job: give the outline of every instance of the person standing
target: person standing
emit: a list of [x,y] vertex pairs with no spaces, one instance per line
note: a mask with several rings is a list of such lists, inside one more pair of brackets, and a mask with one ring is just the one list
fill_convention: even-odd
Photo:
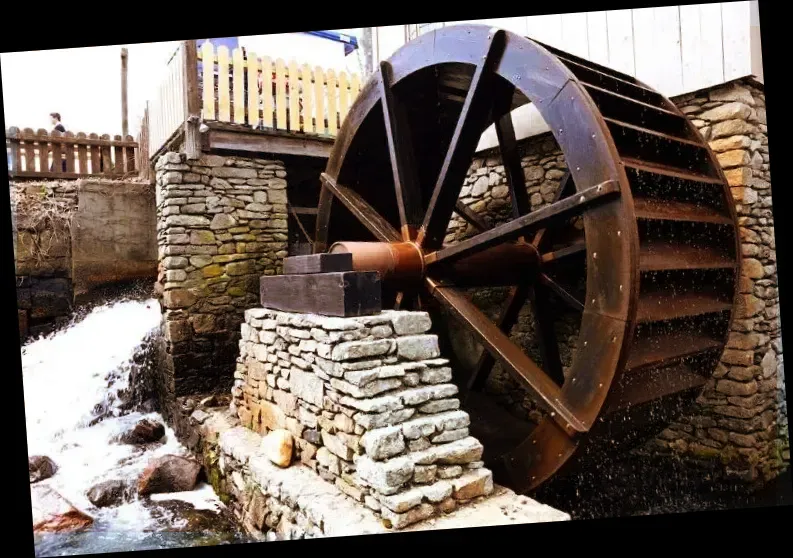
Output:
[[[61,116],[58,112],[50,113],[51,122],[53,127],[51,133],[57,131],[62,134],[66,132],[66,130],[61,121]],[[66,157],[65,153],[62,153],[62,172],[66,172]],[[55,173],[55,161],[53,161],[50,171]]]

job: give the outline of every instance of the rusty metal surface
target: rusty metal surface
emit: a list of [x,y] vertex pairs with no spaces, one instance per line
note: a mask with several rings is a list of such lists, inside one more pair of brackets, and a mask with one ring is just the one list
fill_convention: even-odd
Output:
[[[469,374],[458,374],[463,395],[480,388],[496,361],[513,374],[547,415],[528,437],[490,464],[516,490],[534,489],[560,469],[595,425],[620,411],[647,404],[693,388],[708,372],[707,365],[684,369],[667,366],[692,357],[721,352],[726,342],[740,270],[740,253],[735,210],[728,184],[712,151],[689,120],[670,101],[637,79],[512,33],[475,25],[449,27],[424,35],[400,48],[365,85],[342,126],[326,169],[317,214],[315,252],[351,251],[355,269],[376,271],[393,287],[397,307],[444,311],[458,320],[485,349]],[[562,150],[569,170],[551,204],[530,212],[510,110],[533,102]],[[495,125],[512,201],[512,220],[494,227],[457,199],[481,132],[490,124]],[[581,327],[571,367],[562,374],[549,299],[558,300],[581,315]],[[532,306],[543,365],[538,365],[508,335],[525,303]],[[499,318],[490,319],[461,291],[463,287],[512,286],[512,294]],[[476,230],[476,235],[456,244],[442,245],[447,225],[455,211]],[[586,295],[575,294],[557,279],[557,270],[586,279]],[[569,228],[570,217],[581,217],[583,230]]]

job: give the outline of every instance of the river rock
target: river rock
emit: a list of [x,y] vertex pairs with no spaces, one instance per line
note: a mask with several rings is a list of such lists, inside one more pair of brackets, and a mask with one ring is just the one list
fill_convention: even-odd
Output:
[[93,524],[93,519],[73,506],[70,502],[49,486],[42,484],[31,486],[32,522],[34,532],[60,532],[80,530]]
[[138,422],[132,429],[121,436],[120,439],[121,443],[130,444],[144,444],[158,441],[164,436],[165,432],[164,425],[158,422],[145,419]]
[[278,429],[280,430],[273,430],[264,437],[261,443],[261,451],[269,460],[278,466],[284,468],[289,466],[292,459],[294,443],[292,435],[288,430]]
[[198,462],[192,459],[174,455],[165,455],[152,462],[144,471],[138,481],[138,494],[142,496],[157,493],[166,493],[188,491],[193,490],[197,482],[201,466]]
[[109,480],[100,483],[92,487],[87,493],[87,497],[92,504],[97,507],[107,507],[119,504],[124,500],[125,493],[127,488],[124,482],[120,480]]
[[58,468],[56,464],[48,457],[44,456],[33,456],[29,458],[29,471],[30,483],[34,483],[52,477],[57,472]]

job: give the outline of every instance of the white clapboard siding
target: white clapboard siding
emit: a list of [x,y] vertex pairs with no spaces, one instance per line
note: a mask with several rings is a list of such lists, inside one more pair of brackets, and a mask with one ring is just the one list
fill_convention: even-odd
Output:
[[[668,97],[672,97],[712,86],[749,75],[762,79],[762,62],[760,54],[758,9],[756,1],[731,2],[588,12],[446,22],[418,25],[419,35],[436,28],[459,24],[474,23],[495,26],[523,35],[635,77]],[[514,114],[516,134],[520,137],[548,131],[534,109],[524,108]],[[380,60],[388,58],[402,43],[393,40],[377,54]],[[482,149],[497,145],[493,128],[485,132],[480,145]]]
[[589,53],[588,59],[596,63],[605,65],[609,63],[609,38],[607,30],[607,12],[603,11],[586,13],[588,48]]
[[[668,96],[674,96],[745,76],[762,74],[759,52],[759,26],[756,1],[731,2],[617,10],[454,21],[419,25],[419,33],[426,33],[435,28],[458,24],[475,23],[495,26],[524,35],[633,76]],[[388,48],[380,48],[379,59],[387,59],[402,43],[388,40]]]

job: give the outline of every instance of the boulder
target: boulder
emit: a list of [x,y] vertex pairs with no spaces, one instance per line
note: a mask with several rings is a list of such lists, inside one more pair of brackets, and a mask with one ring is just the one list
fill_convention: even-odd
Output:
[[197,482],[201,466],[198,462],[192,459],[174,455],[166,455],[155,460],[145,469],[138,481],[138,494],[142,496],[157,493],[166,493],[188,491],[193,490]]
[[32,520],[34,533],[47,532],[59,532],[74,531],[88,527],[93,523],[93,518],[77,509],[66,499],[53,489],[45,484],[38,484],[31,487]]
[[57,472],[58,468],[56,464],[48,457],[44,456],[33,456],[29,458],[29,471],[30,483],[34,483],[52,477]]
[[163,424],[147,419],[143,419],[136,424],[131,430],[123,434],[119,439],[120,442],[126,444],[144,444],[158,441],[165,435],[165,429]]
[[93,486],[87,493],[87,497],[92,504],[99,508],[113,506],[122,503],[126,494],[127,488],[126,484],[120,480],[108,480]]
[[294,444],[292,434],[286,430],[280,429],[278,430],[273,430],[264,437],[261,443],[261,451],[268,459],[278,466],[284,468],[289,466],[292,460]]

